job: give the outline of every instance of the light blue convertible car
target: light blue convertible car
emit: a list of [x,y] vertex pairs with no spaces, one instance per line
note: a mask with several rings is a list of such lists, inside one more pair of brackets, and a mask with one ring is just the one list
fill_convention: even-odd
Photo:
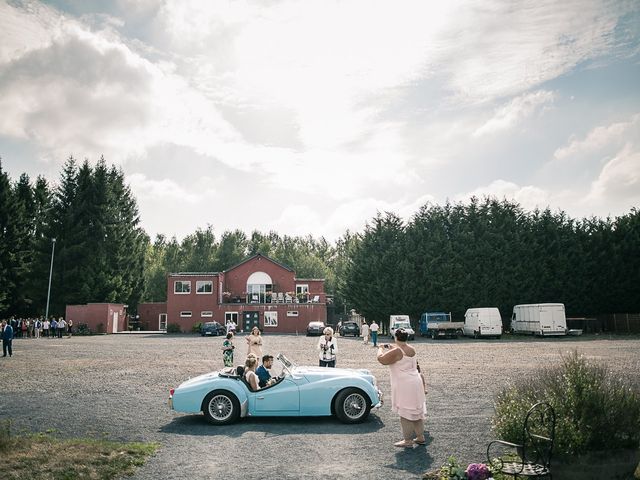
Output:
[[209,422],[218,425],[231,423],[242,417],[253,416],[257,417],[290,416],[327,416],[334,415],[344,423],[359,423],[367,418],[372,408],[381,407],[383,399],[382,394],[378,388],[375,377],[367,370],[312,367],[297,366],[280,353],[277,358],[282,365],[282,372],[271,386],[253,392],[237,370],[242,367],[229,368],[195,377],[170,390],[169,405],[173,410],[188,413],[198,413],[202,411]]

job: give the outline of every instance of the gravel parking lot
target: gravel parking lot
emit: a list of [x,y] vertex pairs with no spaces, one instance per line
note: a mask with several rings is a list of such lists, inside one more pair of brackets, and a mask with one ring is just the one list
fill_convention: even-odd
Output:
[[[561,354],[575,349],[591,358],[607,361],[610,368],[640,385],[640,338],[596,336],[556,339],[505,337],[501,340],[415,340],[415,345],[428,380],[427,446],[402,451],[391,445],[400,438],[399,422],[388,404],[373,412],[368,421],[359,425],[344,425],[332,418],[276,419],[244,419],[234,425],[222,427],[209,426],[202,415],[182,415],[167,409],[168,390],[188,378],[222,367],[221,338],[151,334],[122,334],[104,336],[30,340],[14,340],[14,358],[0,358],[0,419],[11,418],[16,431],[54,431],[64,437],[104,437],[128,441],[158,441],[162,448],[135,474],[135,479],[182,478],[198,479],[213,478],[339,478],[396,479],[417,478],[427,469],[439,466],[451,453],[467,461],[482,461],[490,432],[493,395],[512,379],[525,378],[538,368],[558,362]],[[371,369],[389,399],[388,369],[377,363],[373,346],[364,346],[359,338],[339,338],[338,367]],[[282,351],[299,364],[317,364],[316,337],[266,334],[264,351],[274,354]],[[237,339],[236,364],[245,353],[244,338]]]

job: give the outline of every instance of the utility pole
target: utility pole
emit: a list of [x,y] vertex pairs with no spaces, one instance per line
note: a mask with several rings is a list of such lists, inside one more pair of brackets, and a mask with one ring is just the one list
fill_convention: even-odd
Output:
[[48,319],[49,308],[50,294],[52,277],[52,273],[54,258],[55,250],[56,238],[52,238],[52,250],[50,268],[50,272],[48,286],[47,301],[46,305],[45,320]]

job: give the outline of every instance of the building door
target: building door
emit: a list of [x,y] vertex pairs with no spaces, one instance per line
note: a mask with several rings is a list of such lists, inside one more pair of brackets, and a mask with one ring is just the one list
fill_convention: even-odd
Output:
[[117,333],[118,331],[118,321],[119,315],[118,317],[118,312],[113,312],[113,318],[112,329],[112,333]]
[[165,313],[161,313],[163,314],[159,314],[159,330],[162,331],[166,331],[167,325],[167,314]]
[[253,327],[256,326],[259,328],[259,311],[244,311],[243,314],[243,331],[250,332]]

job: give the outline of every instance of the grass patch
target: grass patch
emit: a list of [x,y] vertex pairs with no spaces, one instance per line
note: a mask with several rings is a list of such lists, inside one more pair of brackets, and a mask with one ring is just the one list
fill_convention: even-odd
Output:
[[32,479],[45,480],[68,480],[80,478],[87,479],[105,480],[133,474],[135,468],[143,465],[147,458],[155,453],[160,444],[136,442],[125,443],[95,439],[59,439],[47,434],[11,435],[9,422],[1,422],[0,427],[0,444],[1,472],[0,477],[4,480]]

